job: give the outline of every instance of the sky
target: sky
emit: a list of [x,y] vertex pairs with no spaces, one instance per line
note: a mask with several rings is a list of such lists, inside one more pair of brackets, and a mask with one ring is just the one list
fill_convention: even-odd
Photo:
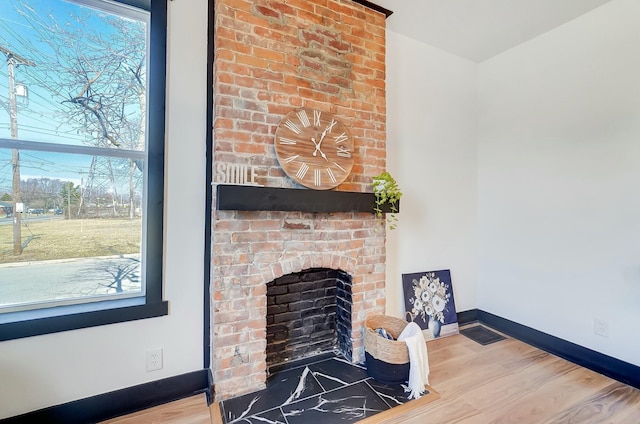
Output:
[[[113,26],[107,24],[106,13],[63,0],[0,0],[0,46],[34,62],[35,66],[20,65],[15,67],[15,81],[27,88],[28,97],[17,96],[18,139],[27,141],[56,143],[79,146],[94,146],[97,131],[88,132],[81,126],[68,125],[64,101],[70,98],[70,94],[53,90],[62,80],[55,69],[65,69],[65,64],[55,64],[55,51],[41,40],[45,37],[53,40],[56,35],[42,28],[44,23],[57,22],[59,33],[90,27],[84,32],[96,38],[83,40],[89,45],[102,39],[111,41],[117,33]],[[93,156],[76,154],[20,150],[21,179],[45,177],[86,184]],[[11,139],[8,95],[8,68],[5,55],[0,52],[0,139]],[[11,149],[0,148],[0,197],[5,192],[11,193],[12,177]],[[121,18],[122,28],[144,28],[144,24],[127,18]],[[125,114],[139,115],[139,109],[134,106],[123,109]],[[69,92],[82,93],[83,86],[68,88]],[[76,55],[86,55],[91,53],[91,49],[83,50],[78,49]],[[117,169],[122,166],[114,162]]]
[[[34,80],[39,77],[45,79],[54,77],[44,75],[35,69],[26,70],[24,65],[17,65],[14,70],[16,83],[23,84],[28,92],[28,99],[17,97],[19,125],[18,137],[35,141],[59,141],[80,143],[84,138],[71,128],[61,127],[59,122],[52,119],[56,111],[60,109],[60,98],[55,97]],[[52,54],[51,50],[43,43],[38,41],[38,34],[33,29],[26,18],[17,11],[25,9],[19,0],[1,0],[0,5],[0,46],[5,48],[26,59],[35,62],[37,68],[44,54]],[[79,10],[79,6],[60,0],[30,0],[31,5],[63,22],[67,19],[74,10]],[[3,59],[4,65],[0,69],[0,99],[6,102],[8,94],[8,67]],[[0,137],[10,138],[10,124],[8,111],[4,108],[0,108]],[[34,54],[33,50],[38,51],[38,55]]]

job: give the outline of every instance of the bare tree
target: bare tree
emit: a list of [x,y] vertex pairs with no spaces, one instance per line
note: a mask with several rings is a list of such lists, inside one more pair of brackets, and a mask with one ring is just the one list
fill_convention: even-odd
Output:
[[60,205],[62,199],[60,193],[64,183],[60,180],[44,177],[40,178],[29,178],[25,180],[21,180],[20,184],[21,198],[29,207],[46,209],[56,207]]
[[[124,19],[108,14],[100,15],[99,20],[94,11],[77,7],[78,12],[65,17],[63,22],[52,13],[42,13],[42,5],[37,11],[32,5],[30,0],[21,0],[15,10],[24,18],[24,23],[32,27],[37,35],[37,43],[25,42],[22,46],[31,47],[31,51],[26,52],[39,66],[24,71],[39,85],[46,89],[60,104],[57,118],[62,126],[70,127],[86,137],[86,143],[98,147],[143,150],[146,136],[146,66],[147,60],[146,41],[147,37],[145,24],[132,19]],[[114,187],[119,175],[128,176],[130,207],[130,218],[133,218],[133,200],[135,196],[135,188],[142,175],[143,164],[130,159],[127,166],[120,160],[118,165],[105,167],[112,174],[107,176]]]
[[62,187],[59,194],[62,200],[64,207],[63,209],[66,211],[65,216],[69,219],[71,219],[72,213],[72,209],[80,203],[81,197],[80,191],[80,187],[76,185],[72,182],[65,182]]

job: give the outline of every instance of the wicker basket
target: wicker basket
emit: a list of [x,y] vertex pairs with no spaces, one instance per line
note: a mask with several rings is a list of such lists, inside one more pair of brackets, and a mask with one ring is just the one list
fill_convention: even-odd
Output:
[[396,340],[408,323],[401,319],[389,316],[381,315],[375,315],[365,320],[365,328],[364,343],[365,351],[376,359],[392,364],[404,364],[409,362],[409,356],[407,347],[405,342],[393,340],[389,340],[379,335],[375,330],[379,328],[384,328]]
[[369,375],[379,382],[387,384],[397,384],[407,380],[409,373],[409,356],[407,347],[405,342],[401,342],[394,340],[390,340],[380,336],[375,330],[379,328],[383,328],[396,339],[404,329],[408,323],[401,319],[383,315],[374,315],[365,320],[365,332],[364,336],[365,358],[366,365]]

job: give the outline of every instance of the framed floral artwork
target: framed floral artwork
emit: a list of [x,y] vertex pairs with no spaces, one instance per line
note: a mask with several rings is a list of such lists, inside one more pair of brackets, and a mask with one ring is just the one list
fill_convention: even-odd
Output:
[[407,319],[411,319],[421,327],[426,341],[459,333],[455,304],[451,280],[450,270],[439,270],[408,274],[402,274],[405,308]]

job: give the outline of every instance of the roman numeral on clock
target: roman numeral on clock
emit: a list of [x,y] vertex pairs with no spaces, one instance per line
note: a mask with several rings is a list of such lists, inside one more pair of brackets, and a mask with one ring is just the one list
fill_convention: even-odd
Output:
[[314,169],[314,182],[315,186],[320,186],[321,184],[321,170],[319,169]]
[[343,132],[343,133],[335,137],[334,138],[336,144],[348,140],[348,135],[347,137],[346,132]]
[[330,168],[326,168],[326,171],[332,183],[336,184],[336,179],[331,169]]
[[301,110],[297,112],[297,115],[300,121],[305,128],[310,126],[310,122],[305,110]]
[[288,156],[285,160],[284,159],[285,163],[289,163],[293,161],[299,157],[299,155],[294,155],[289,157]]
[[349,158],[351,157],[351,153],[349,150],[342,146],[337,146],[337,155],[341,157]]
[[281,144],[290,145],[294,145],[298,143],[296,142],[298,141],[283,137],[279,137],[281,138],[279,140]]
[[342,166],[335,162],[332,164],[335,166],[343,172],[345,173],[347,172]]
[[297,178],[302,179],[304,178],[306,174],[309,169],[309,167],[306,163],[302,163],[296,175]]
[[319,127],[320,125],[321,111],[315,110],[314,111],[314,126]]
[[300,134],[301,130],[297,125],[290,120],[287,120],[284,125],[292,131],[297,134]]

